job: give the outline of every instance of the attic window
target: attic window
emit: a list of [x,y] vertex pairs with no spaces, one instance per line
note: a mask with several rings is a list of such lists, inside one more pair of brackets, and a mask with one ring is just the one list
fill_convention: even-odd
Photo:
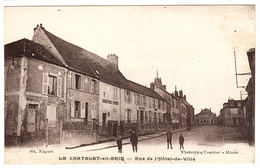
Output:
[[96,70],[96,73],[99,75],[100,74],[98,70]]

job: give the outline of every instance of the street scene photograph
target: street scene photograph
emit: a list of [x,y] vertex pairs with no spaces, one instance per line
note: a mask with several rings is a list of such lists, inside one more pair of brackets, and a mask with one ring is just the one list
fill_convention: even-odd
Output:
[[4,133],[4,164],[97,164],[101,163],[124,164],[135,163],[139,164],[152,163],[175,164],[208,163],[255,163],[255,54],[256,28],[255,5],[198,5],[180,6],[169,5],[165,6],[27,6],[4,6],[4,85]]

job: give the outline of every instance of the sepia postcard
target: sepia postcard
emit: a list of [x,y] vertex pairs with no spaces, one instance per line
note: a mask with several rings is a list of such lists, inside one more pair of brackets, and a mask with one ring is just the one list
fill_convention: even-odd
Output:
[[104,163],[121,164],[161,163],[165,164],[220,163],[255,163],[255,48],[256,30],[255,5],[184,5],[172,6],[165,6],[27,6],[4,6],[4,134],[4,164],[100,164]]

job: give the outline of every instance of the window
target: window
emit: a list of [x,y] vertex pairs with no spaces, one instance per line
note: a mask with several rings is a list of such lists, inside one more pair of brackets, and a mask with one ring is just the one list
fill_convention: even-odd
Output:
[[[84,86],[83,84],[84,88],[83,87],[84,91],[89,92],[90,89],[89,88],[90,83],[89,85],[89,80],[90,79],[86,78],[84,80]],[[82,80],[83,80],[83,79],[82,78]]]
[[127,109],[127,123],[130,123],[131,121],[131,110],[129,109]]
[[146,106],[147,102],[146,100],[146,96],[143,96],[143,106]]
[[152,102],[152,107],[155,108],[155,99],[153,97]]
[[77,74],[75,74],[75,89],[81,89],[81,76]]
[[74,104],[74,108],[75,108],[74,112],[75,114],[75,118],[80,118],[80,113],[81,115],[80,110],[80,106],[81,108],[80,103],[80,101],[75,101]]
[[158,109],[162,108],[161,107],[161,102],[162,101],[158,100]]
[[153,112],[149,111],[149,122],[152,122],[152,113]]
[[57,94],[57,77],[49,75],[48,80],[48,93],[49,95],[53,95],[56,96]]
[[151,98],[148,97],[148,106],[151,107]]
[[147,111],[145,111],[145,120],[147,123],[148,120]]
[[140,117],[139,116],[139,110],[137,110],[137,120],[138,122]]
[[91,93],[97,93],[97,84],[96,80],[93,80],[92,78],[91,83]]
[[140,96],[141,95],[137,94],[137,104],[140,105]]
[[157,122],[157,115],[155,111],[154,114],[154,122]]
[[118,88],[116,87],[114,87],[114,99],[118,99]]
[[131,92],[127,90],[125,90],[124,94],[125,92],[125,102],[130,103],[131,103]]

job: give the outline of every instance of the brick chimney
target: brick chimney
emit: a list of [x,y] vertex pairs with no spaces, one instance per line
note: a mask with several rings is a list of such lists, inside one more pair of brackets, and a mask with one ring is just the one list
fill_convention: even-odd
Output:
[[115,54],[111,54],[107,56],[107,60],[114,65],[115,68],[118,69],[118,56]]

